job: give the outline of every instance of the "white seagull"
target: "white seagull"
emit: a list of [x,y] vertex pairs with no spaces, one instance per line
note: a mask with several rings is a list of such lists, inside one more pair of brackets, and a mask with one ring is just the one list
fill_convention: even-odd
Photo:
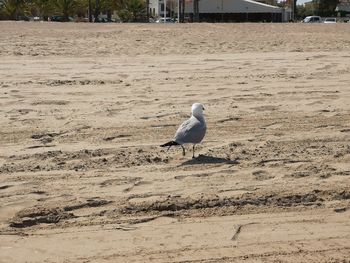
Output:
[[206,124],[203,113],[204,108],[202,104],[198,103],[194,103],[191,108],[192,114],[190,118],[182,123],[176,132],[173,140],[159,146],[164,147],[168,147],[168,151],[172,145],[181,145],[183,152],[183,156],[185,156],[185,149],[183,144],[192,143],[193,145],[193,154],[192,158],[195,158],[194,153],[195,155],[195,145],[202,141],[206,133]]

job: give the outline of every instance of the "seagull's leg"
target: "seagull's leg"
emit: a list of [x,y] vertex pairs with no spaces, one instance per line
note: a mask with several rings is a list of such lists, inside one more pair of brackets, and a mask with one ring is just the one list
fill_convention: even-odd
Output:
[[179,145],[182,147],[183,152],[183,156],[185,156],[185,149],[183,145]]
[[193,155],[192,157],[194,160],[195,156],[195,144],[193,144]]

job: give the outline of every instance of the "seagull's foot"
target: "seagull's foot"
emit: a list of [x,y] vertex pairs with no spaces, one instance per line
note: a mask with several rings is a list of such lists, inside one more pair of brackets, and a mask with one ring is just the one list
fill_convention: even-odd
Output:
[[193,144],[193,150],[192,153],[193,151],[192,159],[195,159],[195,144]]

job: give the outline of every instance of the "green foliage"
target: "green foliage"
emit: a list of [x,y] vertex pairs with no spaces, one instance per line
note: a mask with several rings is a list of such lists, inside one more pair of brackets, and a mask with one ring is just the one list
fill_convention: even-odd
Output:
[[146,20],[146,5],[144,1],[142,0],[123,0],[125,1],[119,3],[120,5],[118,13],[118,15],[123,22],[142,22]]
[[113,0],[100,0],[100,8],[99,6],[100,11],[105,12],[107,12],[109,10],[113,10],[114,2]]
[[307,3],[304,5],[298,5],[297,8],[297,13],[299,18],[303,18],[307,16],[314,15],[318,15],[323,17],[332,16],[336,16],[336,12],[335,9],[337,5],[339,2],[339,0],[314,0],[311,2]]
[[77,3],[76,0],[54,0],[54,9],[56,12],[64,17],[64,21],[69,21],[69,16],[74,15],[77,7]]
[[322,16],[335,16],[336,14],[335,9],[337,5],[339,2],[339,0],[314,0],[316,11],[317,15]]
[[88,0],[75,0],[75,6],[74,11],[75,9],[75,15],[77,15],[79,17],[85,17],[87,15],[88,5]]
[[302,5],[298,5],[297,8],[297,17],[298,19],[302,19],[306,17],[307,16],[315,15],[315,9],[313,3],[307,3],[309,4]]
[[30,8],[30,12],[33,16],[37,16],[46,18],[52,14],[54,10],[54,6],[52,0],[34,0],[32,1],[27,3],[27,8]]
[[1,17],[3,17],[6,19],[17,20],[20,14],[21,15],[22,14],[25,6],[25,1],[23,0],[0,0],[0,11]]

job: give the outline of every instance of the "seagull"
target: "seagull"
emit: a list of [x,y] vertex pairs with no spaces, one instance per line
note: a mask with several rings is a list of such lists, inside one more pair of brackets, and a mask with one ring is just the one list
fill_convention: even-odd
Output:
[[203,113],[204,108],[202,104],[198,103],[194,103],[191,108],[192,114],[190,118],[181,124],[176,132],[173,140],[159,146],[168,147],[167,151],[172,146],[178,145],[182,147],[183,152],[183,156],[185,156],[185,149],[183,144],[192,143],[193,145],[193,153],[192,158],[195,158],[195,145],[202,141],[206,133],[206,124]]

